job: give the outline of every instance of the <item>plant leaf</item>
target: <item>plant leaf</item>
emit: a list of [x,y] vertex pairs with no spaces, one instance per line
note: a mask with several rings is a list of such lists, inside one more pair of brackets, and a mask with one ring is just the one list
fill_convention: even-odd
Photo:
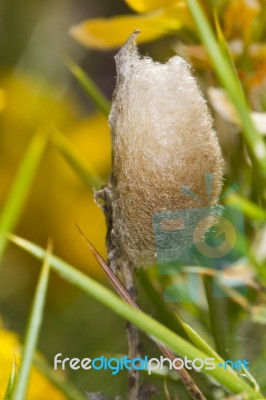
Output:
[[243,214],[250,218],[252,222],[253,220],[262,221],[266,222],[266,210],[249,200],[236,193],[232,193],[225,199],[225,203],[234,206],[234,205],[239,208],[240,207]]
[[0,215],[0,262],[7,243],[5,232],[13,231],[19,219],[27,198],[28,193],[30,189],[35,176],[44,151],[47,139],[47,134],[44,129],[42,129],[34,135],[20,164],[18,171],[3,209]]
[[93,101],[96,105],[103,113],[104,115],[108,116],[110,109],[110,103],[109,101],[96,85],[92,79],[86,74],[84,70],[69,57],[66,53],[62,53],[64,61],[73,75],[77,80],[85,91]]
[[[158,8],[165,7],[174,2],[173,0],[126,0],[126,3],[135,11],[140,13],[154,10]],[[183,0],[179,1],[180,2]]]
[[182,325],[188,336],[194,344],[206,354],[211,357],[215,358],[218,362],[223,362],[223,360],[196,331],[190,326],[181,319],[179,315],[176,315],[176,316]]
[[55,373],[54,369],[51,368],[47,362],[42,359],[35,357],[34,356],[33,362],[34,366],[58,389],[70,400],[88,400],[88,398],[78,391],[75,386],[64,377],[60,375]]
[[[105,262],[99,253],[85,236],[79,227],[77,226],[78,230],[86,242],[91,251],[113,286],[122,299],[123,299],[130,305],[135,309],[140,310],[138,304],[133,300],[128,292],[113,272]],[[177,375],[180,376],[184,384],[188,391],[192,396],[201,400],[205,399],[203,395],[199,389],[186,369],[181,366],[180,370],[176,371]],[[175,360],[175,355],[168,348],[164,346],[159,342],[154,339],[154,340],[158,347],[164,355],[172,360]]]
[[55,128],[52,135],[52,141],[55,146],[63,156],[77,174],[85,184],[86,186],[91,187],[98,189],[104,184],[104,181],[100,178],[95,170],[91,166],[89,167],[85,166],[85,162],[83,161],[81,156],[75,148],[73,144],[56,128]]
[[30,372],[33,360],[35,350],[39,334],[43,316],[43,312],[46,294],[48,283],[49,278],[50,266],[49,262],[51,254],[51,241],[48,244],[47,250],[44,254],[44,258],[43,265],[40,276],[37,286],[31,313],[30,318],[28,324],[26,337],[25,342],[23,349],[21,366],[19,370],[18,377],[13,398],[13,400],[20,400],[26,398],[27,389],[29,380]]
[[126,15],[109,18],[93,19],[85,21],[78,25],[74,26],[70,29],[70,35],[81,44],[88,47],[105,50],[117,48],[121,46],[135,30],[140,29],[142,32],[138,39],[139,43],[145,43],[157,39],[166,35],[173,31],[177,31],[185,25],[191,25],[191,20],[186,6],[182,2],[174,6],[171,6],[166,9],[161,9],[151,13],[139,15]]
[[258,182],[260,182],[261,191],[261,195],[264,201],[266,200],[266,194],[264,189],[266,181],[266,147],[263,139],[256,129],[250,115],[250,110],[244,97],[243,91],[239,82],[228,60],[219,46],[207,19],[204,14],[199,4],[198,0],[187,0],[187,3],[198,29],[199,35],[213,65],[215,71],[222,85],[226,90],[236,110],[243,129],[243,137],[247,147],[254,169]]
[[[178,354],[193,359],[198,357],[204,359],[207,355],[143,312],[132,307],[104,286],[87,276],[59,258],[51,255],[49,259],[51,266],[61,277],[87,293],[122,317],[136,325],[147,334],[162,342]],[[263,399],[262,395],[258,393],[232,371],[229,369],[214,368],[216,369],[205,371],[210,375],[227,388],[236,393],[241,393],[246,392],[250,399]],[[34,256],[39,259],[43,259],[46,253],[45,250],[26,240],[13,235],[9,235],[10,240]]]
[[12,369],[10,377],[7,388],[5,394],[4,400],[11,400],[13,395],[15,386],[17,379],[17,367],[16,360],[14,359],[12,367]]

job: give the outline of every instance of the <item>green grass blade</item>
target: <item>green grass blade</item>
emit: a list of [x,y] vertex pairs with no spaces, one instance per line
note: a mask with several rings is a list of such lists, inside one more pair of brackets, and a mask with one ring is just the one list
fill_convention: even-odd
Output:
[[110,110],[110,102],[100,90],[91,78],[86,74],[82,68],[78,65],[65,53],[63,53],[63,58],[68,68],[84,90],[89,96],[102,113],[107,116]]
[[251,221],[266,221],[266,210],[254,203],[248,199],[243,197],[236,193],[233,193],[228,196],[225,201],[225,204],[232,205],[234,208],[234,204],[239,210],[239,206],[244,215],[251,219]]
[[[199,4],[198,0],[187,0],[188,5],[198,29],[199,35],[212,63],[215,71],[222,85],[226,90],[234,105],[242,123],[243,132],[243,136],[253,165],[260,170],[255,172],[258,174],[262,171],[262,176],[259,176],[263,181],[265,188],[266,172],[266,148],[263,139],[256,129],[250,115],[250,110],[244,97],[243,91],[239,82],[228,60],[220,48],[213,32]],[[265,199],[266,193],[262,193]]]
[[47,135],[45,131],[40,131],[33,137],[23,158],[11,189],[3,209],[0,215],[0,262],[3,255],[7,242],[5,232],[11,232],[15,228],[21,214],[34,178],[35,176],[45,148]]
[[5,394],[4,400],[11,400],[13,395],[16,382],[17,378],[17,367],[15,359],[12,366],[12,369],[8,384]]
[[226,343],[225,326],[224,318],[223,317],[225,313],[223,312],[224,298],[214,297],[213,293],[214,281],[213,277],[209,276],[204,276],[203,280],[207,302],[208,304],[210,324],[217,351],[221,357],[225,359],[231,356],[225,352],[227,347]]
[[37,359],[36,356],[33,361],[34,366],[58,389],[69,399],[72,400],[88,400],[89,398],[80,393],[73,384],[66,380],[64,377],[57,374],[55,372],[49,365],[48,363],[41,359]]
[[[214,358],[220,362],[224,363],[224,361],[212,348],[193,328],[186,323],[177,315],[177,317],[182,325],[188,336],[194,344],[206,354],[210,355],[209,356]],[[255,379],[247,369],[242,366],[242,373],[244,373],[246,377],[250,382],[253,386],[255,391],[259,393],[260,389],[258,384]]]
[[251,384],[254,388],[254,390],[258,393],[260,393],[260,387],[256,380],[250,372],[246,368],[242,366],[242,372],[246,378]]
[[180,320],[175,318],[175,312],[169,307],[169,303],[165,302],[163,298],[160,295],[160,287],[157,288],[155,280],[151,275],[150,277],[149,271],[145,269],[139,272],[138,278],[143,288],[145,293],[148,297],[153,306],[157,316],[160,317],[160,322],[167,326],[172,330],[181,336],[184,336],[185,330],[183,330],[182,325],[179,321]]
[[49,278],[50,267],[50,263],[51,245],[49,244],[46,252],[44,252],[43,265],[39,280],[38,282],[30,316],[24,345],[22,355],[22,360],[18,375],[17,383],[15,389],[13,400],[24,400],[26,396],[31,368],[42,321],[43,316],[43,312],[45,300]]
[[214,358],[220,362],[223,362],[223,360],[211,347],[193,328],[186,323],[177,315],[177,317],[187,334],[191,341],[200,349],[206,354],[209,356]]
[[55,146],[63,156],[80,178],[85,184],[87,186],[91,188],[92,187],[96,189],[100,189],[104,182],[97,173],[92,167],[87,167],[81,156],[75,148],[73,144],[58,130],[55,128],[52,137],[52,141]]
[[[83,273],[77,270],[69,264],[54,256],[50,256],[49,259],[51,266],[62,278],[79,288],[122,317],[131,322],[148,335],[157,339],[178,354],[182,356],[186,356],[190,359],[199,358],[205,359],[207,355],[143,312],[132,307],[108,289]],[[247,393],[249,399],[263,399],[263,396],[258,393],[232,371],[228,369],[214,368],[216,369],[205,371],[228,389],[235,393]],[[37,258],[43,260],[45,256],[45,250],[26,240],[10,234],[10,240]]]
[[232,73],[236,83],[238,86],[238,93],[244,100],[244,93],[240,82],[238,78],[237,70],[235,66],[234,62],[232,58],[225,38],[222,30],[221,27],[218,15],[217,9],[215,9],[214,12],[214,20],[217,36],[220,49],[224,57],[228,63],[231,69],[231,73]]

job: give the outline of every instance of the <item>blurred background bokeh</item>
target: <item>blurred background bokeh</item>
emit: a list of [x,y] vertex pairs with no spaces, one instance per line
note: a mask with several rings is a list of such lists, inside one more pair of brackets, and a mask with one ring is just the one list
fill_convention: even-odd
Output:
[[[67,0],[1,0],[0,5],[0,208],[4,205],[30,140],[42,126],[55,126],[73,145],[89,169],[97,172],[103,182],[107,181],[111,165],[110,135],[106,115],[100,112],[69,71],[63,54],[68,54],[82,67],[110,101],[115,83],[115,71],[114,54],[134,28],[143,27],[141,53],[162,62],[177,53],[189,59],[205,95],[209,96],[226,162],[226,187],[235,181],[241,186],[243,195],[257,201],[258,197],[237,120],[221,89],[211,89],[217,82],[207,55],[199,42],[189,12],[177,1]],[[102,272],[75,227],[76,222],[102,255],[106,258],[104,216],[93,200],[93,189],[84,185],[56,147],[49,142],[15,230],[16,234],[46,248],[48,237],[53,237],[54,253],[91,276],[108,284]],[[47,301],[44,323],[38,348],[50,363],[58,351],[70,357],[83,357],[106,353],[126,353],[125,323],[104,307],[52,274]],[[222,28],[253,111],[258,114],[261,131],[265,135],[266,81],[266,9],[264,0],[216,0],[216,5]],[[39,263],[14,245],[9,244],[2,260],[0,275],[0,317],[2,326],[23,336],[39,270]],[[110,373],[68,371],[71,379],[81,391],[95,392],[103,389],[110,396],[126,393],[125,373],[113,377]],[[83,21],[98,18],[106,18],[126,14],[125,18],[106,25],[106,21],[96,21],[96,25],[80,26]],[[152,315],[154,306],[142,295],[141,303]],[[211,1],[202,2],[213,23]],[[263,331],[259,325],[252,339],[253,345]],[[0,355],[7,339],[0,335]],[[252,234],[255,225],[248,221],[247,230]],[[149,352],[155,356],[158,352],[150,343]],[[157,6],[162,8],[152,14],[145,14]],[[245,338],[251,328],[243,324]],[[164,394],[158,394],[157,398],[164,398]],[[32,399],[42,399],[33,395]]]
[[[124,2],[110,1],[32,1],[0,1],[0,87],[1,91],[0,132],[0,204],[4,204],[22,158],[31,138],[43,123],[53,123],[72,141],[88,163],[106,180],[110,170],[110,139],[106,117],[100,114],[71,75],[62,58],[62,51],[66,52],[82,65],[110,99],[115,81],[115,70],[113,52],[106,53],[85,49],[68,36],[70,27],[85,18],[91,18],[101,15],[108,16],[126,9]],[[102,273],[78,233],[74,223],[79,224],[101,253],[105,256],[105,223],[103,215],[93,201],[92,189],[85,187],[63,158],[52,146],[48,145],[28,197],[16,230],[17,234],[46,247],[48,236],[53,238],[55,253],[96,278],[103,279]],[[123,352],[124,323],[103,307],[79,292],[52,274],[49,290],[45,320],[39,348],[49,360],[58,352],[74,356],[94,355],[100,352]],[[17,332],[23,336],[39,270],[38,263],[11,244],[7,249],[2,263],[0,283],[0,313],[4,328]],[[88,379],[87,373],[76,377],[82,389],[96,392],[100,387],[96,373]],[[111,387],[115,385],[113,378],[105,374],[106,387],[111,386],[110,393],[120,391]],[[3,368],[1,364],[1,386],[7,385],[3,378],[10,375],[9,369],[2,376]],[[3,350],[7,345],[5,335],[0,337],[0,346]],[[31,398],[41,399],[40,392]],[[12,363],[12,352],[7,369]],[[5,390],[1,387],[1,396]],[[105,334],[112,329],[112,334]]]

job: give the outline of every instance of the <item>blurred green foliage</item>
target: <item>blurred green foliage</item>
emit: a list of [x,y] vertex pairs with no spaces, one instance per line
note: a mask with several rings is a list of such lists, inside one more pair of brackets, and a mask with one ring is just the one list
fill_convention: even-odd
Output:
[[[18,346],[18,340],[13,331],[24,335],[37,278],[39,264],[12,244],[7,245],[5,231],[9,230],[45,248],[49,236],[54,241],[54,254],[109,286],[97,264],[74,227],[77,222],[101,254],[106,257],[104,217],[93,201],[92,186],[97,187],[108,179],[111,163],[111,147],[106,114],[115,82],[114,51],[140,23],[143,31],[139,38],[146,44],[140,51],[162,61],[176,53],[188,58],[210,103],[226,163],[225,174],[225,190],[237,182],[238,190],[223,200],[229,204],[242,204],[249,254],[237,273],[249,286],[245,298],[230,290],[227,296],[207,306],[204,294],[198,303],[166,303],[161,299],[164,288],[181,280],[176,276],[162,277],[155,267],[147,271],[138,271],[136,277],[139,284],[139,300],[141,308],[186,339],[190,338],[196,346],[206,348],[202,338],[213,348],[220,338],[211,327],[210,320],[222,329],[224,349],[229,359],[247,358],[251,364],[251,371],[265,395],[266,389],[265,373],[266,349],[265,330],[266,232],[264,199],[266,195],[265,173],[266,91],[266,4],[264,0],[211,0],[198,2],[204,7],[202,16],[196,1],[148,0],[69,0],[43,1],[1,0],[0,7],[0,243],[3,255],[0,272],[0,312],[5,330],[0,328],[0,368],[3,373],[0,388],[1,396],[14,376],[12,349]],[[51,273],[42,328],[37,347],[51,363],[54,355],[59,352],[71,357],[91,357],[101,354],[122,354],[127,352],[123,320],[78,290],[82,281],[73,286]],[[82,398],[85,392],[103,391],[107,396],[126,395],[126,373],[119,374],[116,379],[108,372],[67,371],[63,379],[52,372],[42,361],[40,368],[49,381],[34,368],[28,400],[41,400],[41,392],[53,399]],[[167,398],[165,384],[174,398],[174,393],[184,400],[189,398],[180,381],[169,378],[164,381],[155,376],[144,376],[144,381],[156,383],[158,390],[157,399]],[[195,380],[210,400],[227,399],[227,392],[204,376],[193,374]],[[157,356],[158,352],[153,343],[143,336],[145,355]],[[62,52],[71,56],[76,61],[65,64]],[[177,309],[186,324],[182,329],[175,313]],[[40,147],[31,147],[36,140],[36,131],[41,139]],[[73,38],[87,47],[79,46]],[[216,311],[209,315],[209,309]]]

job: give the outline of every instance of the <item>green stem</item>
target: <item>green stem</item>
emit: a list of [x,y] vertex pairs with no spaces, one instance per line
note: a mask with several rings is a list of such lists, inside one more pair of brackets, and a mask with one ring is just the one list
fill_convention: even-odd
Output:
[[33,361],[33,363],[37,369],[57,387],[68,399],[73,400],[88,400],[89,398],[90,397],[86,397],[77,390],[75,386],[65,379],[65,378],[58,375],[55,372],[45,361],[38,359],[35,357]]
[[27,331],[25,342],[23,349],[22,359],[21,366],[19,372],[14,394],[11,400],[21,400],[26,399],[27,388],[29,383],[30,373],[35,350],[37,343],[43,316],[43,312],[46,294],[49,278],[50,266],[49,261],[50,249],[49,245],[47,252],[43,252],[43,266],[37,286],[29,321]]
[[7,244],[7,239],[5,233],[8,232],[13,231],[19,219],[26,201],[28,194],[35,176],[45,148],[47,136],[46,132],[40,131],[35,134],[32,139],[21,162],[17,173],[9,194],[7,198],[3,209],[0,215],[0,262]]
[[218,354],[225,360],[229,358],[229,356],[226,350],[225,329],[224,331],[225,322],[224,318],[224,313],[222,307],[221,301],[224,301],[224,298],[218,298],[214,297],[213,289],[214,281],[212,277],[205,276],[203,279],[207,301],[208,302],[210,323],[213,336]]
[[196,24],[199,35],[213,65],[215,71],[221,83],[226,90],[234,105],[242,123],[243,135],[247,148],[250,157],[259,182],[260,182],[260,189],[262,197],[265,202],[266,196],[265,186],[266,180],[266,147],[263,139],[256,129],[252,120],[250,110],[245,98],[240,82],[232,67],[228,59],[220,48],[212,29],[200,5],[198,0],[187,0],[188,6]]
[[[131,322],[137,326],[144,332],[162,342],[176,353],[191,360],[198,358],[204,359],[209,357],[207,355],[173,332],[143,312],[132,307],[108,289],[83,273],[77,270],[69,264],[54,256],[50,256],[49,261],[52,268],[64,279],[79,288],[116,313],[125,319]],[[217,367],[214,369],[205,371],[228,389],[235,393],[246,393],[249,400],[263,399],[262,395],[258,393],[231,370]],[[37,258],[42,260],[45,256],[45,250],[26,240],[13,235],[9,238],[19,246]]]
[[109,101],[100,90],[91,78],[86,74],[84,70],[71,59],[67,54],[63,53],[63,58],[70,71],[80,84],[84,90],[89,96],[95,104],[102,112],[104,115],[108,116],[110,109],[110,103]]

